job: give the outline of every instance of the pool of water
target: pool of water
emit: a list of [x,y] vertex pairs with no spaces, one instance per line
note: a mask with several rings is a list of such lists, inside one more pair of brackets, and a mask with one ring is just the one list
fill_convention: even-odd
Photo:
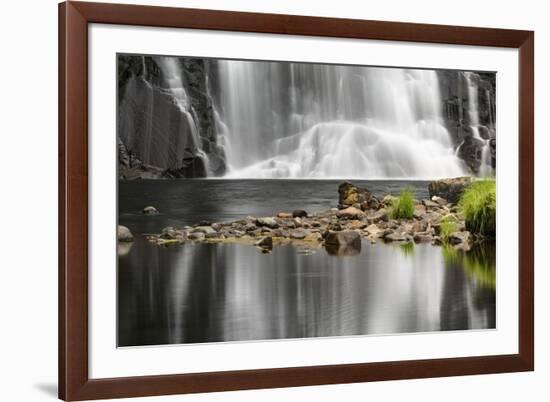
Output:
[[[202,220],[221,221],[241,218],[248,215],[261,216],[301,208],[313,213],[337,205],[337,181],[268,180],[159,180],[119,182],[119,223],[129,227],[136,236],[135,242],[118,248],[118,346],[126,346],[361,335],[495,328],[495,262],[494,243],[463,253],[427,244],[408,246],[363,243],[360,254],[353,256],[332,256],[322,246],[307,255],[291,245],[275,247],[270,254],[262,254],[256,247],[237,244],[186,244],[177,247],[165,248],[148,243],[142,235],[159,231],[167,225],[181,226]],[[427,197],[427,182],[354,182],[366,186],[376,194],[398,193],[405,185],[410,186],[418,199]],[[160,215],[144,216],[138,212],[147,204],[159,208]]]

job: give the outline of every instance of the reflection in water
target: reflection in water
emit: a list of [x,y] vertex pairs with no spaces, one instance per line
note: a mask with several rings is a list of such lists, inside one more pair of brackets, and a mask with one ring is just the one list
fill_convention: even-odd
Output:
[[381,244],[371,245],[365,242],[358,256],[332,256],[323,249],[309,255],[299,254],[292,245],[275,247],[271,254],[262,254],[254,247],[235,244],[186,244],[180,247],[163,248],[152,245],[139,236],[127,253],[119,255],[118,280],[118,346],[313,337],[491,328],[495,326],[494,245],[465,255],[429,245],[416,245],[411,248]]

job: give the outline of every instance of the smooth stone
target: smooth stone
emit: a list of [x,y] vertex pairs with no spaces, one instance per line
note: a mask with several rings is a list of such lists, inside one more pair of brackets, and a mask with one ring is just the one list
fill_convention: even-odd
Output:
[[216,232],[212,227],[208,226],[198,226],[193,229],[193,233],[200,232],[205,234],[209,234],[216,233]]
[[292,217],[296,218],[300,218],[307,217],[308,215],[308,213],[304,210],[294,210],[292,213]]
[[338,211],[336,214],[339,218],[348,219],[359,219],[365,216],[365,213],[359,209],[354,207],[349,207]]
[[152,215],[157,214],[160,212],[153,206],[145,206],[147,207],[143,208],[142,213],[148,215]]
[[352,230],[344,230],[346,231],[331,232],[333,231],[328,232],[325,237],[325,243],[330,245],[343,246],[352,246],[360,250],[361,246],[361,238],[360,234],[356,231]]
[[188,237],[190,240],[199,241],[204,240],[206,236],[205,237],[205,233],[201,232],[191,232]]
[[297,229],[290,232],[290,238],[295,239],[301,240],[306,238],[308,236],[309,232],[305,230],[301,229]]
[[262,217],[256,219],[256,224],[260,226],[266,226],[270,228],[274,229],[279,227],[279,225],[275,219],[276,218],[270,217]]
[[293,216],[293,214],[285,212],[279,212],[277,215],[278,218],[287,219],[292,218]]
[[132,242],[134,238],[133,234],[131,232],[127,227],[122,225],[118,225],[117,232],[117,238],[119,242]]

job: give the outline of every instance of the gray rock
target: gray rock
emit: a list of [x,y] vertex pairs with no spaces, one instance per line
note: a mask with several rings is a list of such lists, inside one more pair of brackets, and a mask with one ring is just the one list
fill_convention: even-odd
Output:
[[193,229],[193,233],[200,232],[200,233],[209,234],[216,233],[216,232],[212,227],[208,226],[198,226]]
[[304,210],[294,210],[292,213],[292,217],[299,218],[307,217],[308,215],[308,213]]
[[344,219],[360,219],[364,217],[365,213],[359,209],[354,207],[349,207],[338,211],[336,214],[339,218]]
[[377,223],[381,221],[388,221],[389,218],[388,213],[385,209],[381,209],[372,214],[367,215],[367,219],[370,225],[372,223]]
[[117,232],[117,238],[119,242],[132,242],[134,238],[133,234],[131,232],[127,227],[122,225],[118,225]]
[[147,207],[143,208],[142,213],[148,215],[154,215],[159,213],[159,211],[153,206],[145,206]]
[[290,232],[290,238],[294,239],[298,239],[300,240],[304,239],[308,236],[309,232],[307,230],[301,229],[296,229]]
[[470,244],[472,240],[472,237],[469,231],[462,231],[460,232],[455,232],[451,233],[448,237],[448,240],[449,244],[453,245],[457,245],[461,244],[465,246],[469,247]]
[[429,233],[425,232],[423,233],[415,233],[414,237],[413,238],[416,243],[432,242],[432,235]]
[[271,217],[262,217],[256,219],[256,224],[259,226],[265,226],[274,229],[279,227],[279,225],[275,218]]
[[452,203],[457,203],[468,185],[472,182],[472,177],[459,177],[457,178],[445,179],[433,181],[429,184],[428,190],[429,190],[430,197],[436,196],[441,197]]
[[190,240],[197,241],[201,241],[205,239],[205,233],[201,232],[191,232],[188,237]]
[[331,232],[333,231],[328,232],[325,237],[325,243],[330,245],[341,246],[352,246],[360,250],[361,246],[361,238],[360,234],[356,231],[352,230],[344,230],[346,231]]

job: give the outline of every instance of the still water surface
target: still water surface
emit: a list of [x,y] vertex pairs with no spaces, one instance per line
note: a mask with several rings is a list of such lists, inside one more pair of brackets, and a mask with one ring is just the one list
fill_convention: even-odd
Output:
[[[187,244],[178,247],[164,248],[150,244],[139,234],[157,232],[166,226],[182,226],[203,220],[216,221],[236,219],[247,215],[262,216],[295,209],[305,209],[311,212],[323,210],[337,204],[337,181],[309,181],[168,180],[119,182],[119,223],[128,226],[137,237],[133,243],[120,251],[118,259],[118,346],[127,346],[293,338],[495,328],[495,277],[494,244],[463,254],[430,245],[402,246],[364,243],[360,255],[343,257],[329,255],[322,247],[312,254],[302,254],[292,245],[274,247],[272,254],[261,254],[255,247],[235,244]],[[396,193],[403,187],[403,182],[355,182],[364,185],[377,194]],[[418,198],[427,197],[426,182],[408,182]],[[139,212],[145,205],[155,205],[162,213],[155,216],[143,216]]]

